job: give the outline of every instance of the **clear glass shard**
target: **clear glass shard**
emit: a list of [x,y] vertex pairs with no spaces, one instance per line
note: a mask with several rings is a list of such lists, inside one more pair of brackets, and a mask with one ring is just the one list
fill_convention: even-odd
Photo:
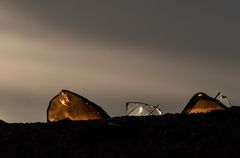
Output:
[[219,92],[216,98],[218,100],[227,107],[231,107],[232,105],[232,104],[228,96],[223,95],[221,92]]
[[161,110],[157,107],[159,106],[155,106],[144,103],[138,102],[128,102],[126,105],[127,115],[132,116],[141,116],[158,115],[162,115]]

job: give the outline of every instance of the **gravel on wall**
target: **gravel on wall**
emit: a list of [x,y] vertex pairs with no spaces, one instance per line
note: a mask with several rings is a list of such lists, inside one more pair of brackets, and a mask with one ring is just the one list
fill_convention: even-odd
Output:
[[176,114],[166,114],[162,116],[128,117],[130,116],[117,117],[104,120],[88,121],[82,121],[74,122],[67,120],[54,123],[7,123],[3,121],[0,122],[0,151],[1,157],[35,157],[51,157],[55,158],[70,157],[93,158],[93,157],[100,158],[110,157],[115,158],[120,158],[131,157],[131,158],[152,157],[240,157],[240,107],[232,107],[225,111],[217,111],[206,114],[194,114],[190,115]]

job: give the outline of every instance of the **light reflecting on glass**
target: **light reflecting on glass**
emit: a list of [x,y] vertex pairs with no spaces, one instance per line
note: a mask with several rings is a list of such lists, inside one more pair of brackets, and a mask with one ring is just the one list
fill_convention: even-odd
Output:
[[59,102],[60,100],[61,104],[66,105],[66,106],[70,104],[70,101],[67,94],[66,94],[62,91],[61,90],[59,97]]
[[158,107],[159,105],[156,106],[147,104],[146,103],[136,102],[128,102],[126,105],[126,107],[127,115],[132,116],[141,116],[158,115],[162,115],[162,113],[160,109]]

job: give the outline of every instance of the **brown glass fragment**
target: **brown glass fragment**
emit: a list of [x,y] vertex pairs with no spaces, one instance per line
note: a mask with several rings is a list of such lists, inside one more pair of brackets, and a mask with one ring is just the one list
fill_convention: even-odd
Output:
[[48,122],[55,122],[60,120],[67,119],[75,121],[84,120],[92,120],[109,118],[110,116],[100,107],[94,103],[83,97],[79,95],[72,92],[66,90],[62,90],[61,92],[50,101],[49,106],[47,112],[47,118]]
[[210,97],[204,93],[200,92],[202,93],[198,93],[192,97],[192,98],[182,112],[182,113],[186,114],[199,113],[207,113],[213,111],[220,110],[224,110],[228,108],[218,100],[211,97]]

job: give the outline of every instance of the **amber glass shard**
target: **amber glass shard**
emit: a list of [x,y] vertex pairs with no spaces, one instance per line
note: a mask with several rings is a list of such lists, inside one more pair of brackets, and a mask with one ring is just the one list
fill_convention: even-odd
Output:
[[85,120],[92,120],[109,118],[110,116],[100,107],[94,103],[83,97],[79,95],[72,92],[66,90],[62,90],[61,92],[50,101],[49,106],[47,112],[47,118],[48,122],[53,122],[65,119],[74,120],[72,121]]
[[200,92],[202,93],[198,93],[192,97],[192,98],[182,112],[182,113],[186,114],[197,113],[207,113],[213,111],[220,110],[224,110],[228,108],[222,103],[218,100],[214,98],[210,97],[204,93]]

